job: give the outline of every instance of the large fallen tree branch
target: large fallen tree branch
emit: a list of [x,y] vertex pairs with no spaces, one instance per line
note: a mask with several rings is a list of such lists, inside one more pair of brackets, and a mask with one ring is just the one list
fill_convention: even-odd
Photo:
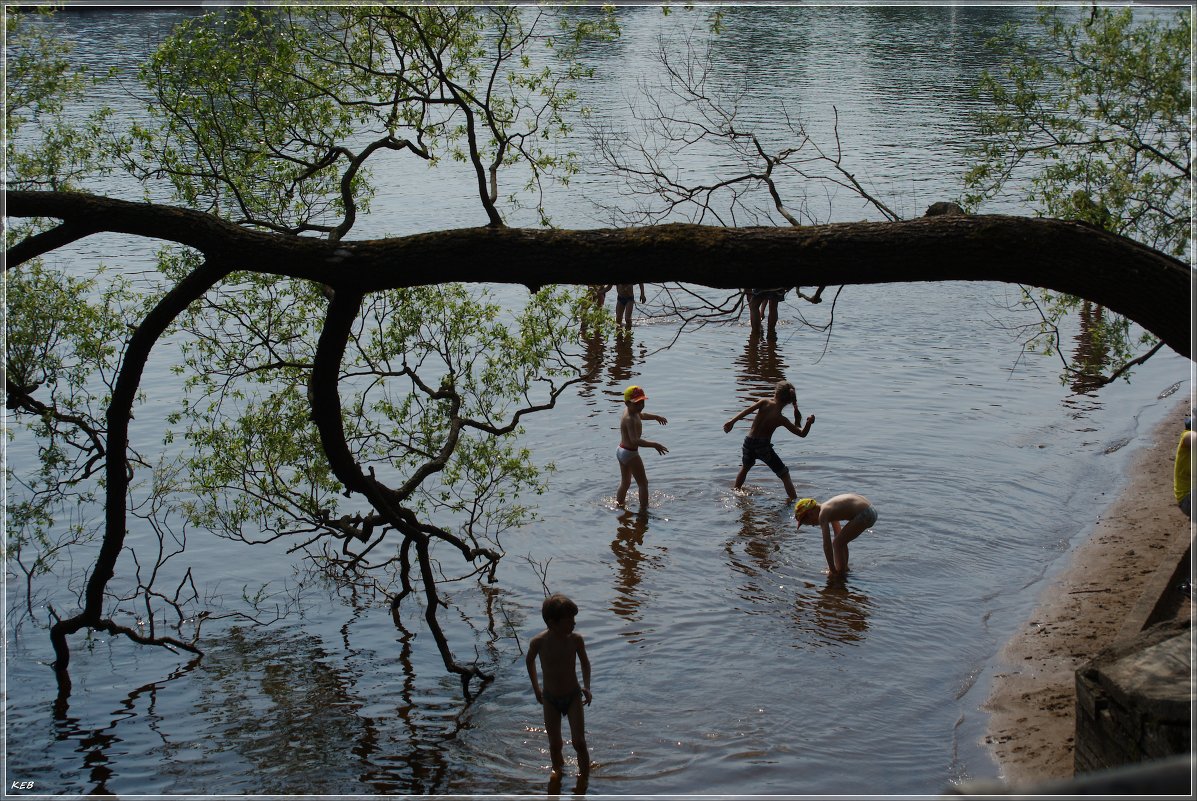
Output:
[[[934,281],[993,281],[1032,285],[1083,297],[1135,321],[1180,354],[1192,358],[1189,299],[1193,271],[1182,262],[1132,241],[1080,223],[1010,216],[943,215],[907,221],[844,223],[802,227],[724,228],[683,224],[627,229],[563,230],[466,228],[380,240],[332,242],[251,231],[202,212],[75,193],[8,192],[6,215],[60,219],[67,228],[92,228],[172,241],[200,250],[209,260],[234,262],[238,269],[308,279],[339,289],[365,293],[391,288],[445,282],[519,283],[535,289],[548,284],[635,282],[682,282],[720,288],[739,288],[750,271],[757,285],[829,285]],[[7,251],[9,269],[62,244],[60,237],[45,235],[26,240]]]

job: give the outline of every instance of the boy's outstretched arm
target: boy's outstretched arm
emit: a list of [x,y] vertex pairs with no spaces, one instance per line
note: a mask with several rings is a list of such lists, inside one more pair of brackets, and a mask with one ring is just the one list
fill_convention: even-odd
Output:
[[645,412],[641,412],[640,416],[642,420],[646,420],[655,421],[662,425],[667,424],[667,419],[663,416],[653,414]]
[[765,401],[757,401],[736,415],[725,423],[723,427],[726,434],[731,431],[735,423],[752,413],[758,410]]
[[637,443],[637,447],[649,448],[653,448],[659,453],[663,454],[668,453],[668,448],[661,443],[641,438]]

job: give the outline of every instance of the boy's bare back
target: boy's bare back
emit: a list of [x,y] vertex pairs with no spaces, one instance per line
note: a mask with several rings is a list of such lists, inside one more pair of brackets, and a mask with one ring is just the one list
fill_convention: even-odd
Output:
[[830,498],[821,504],[820,513],[820,520],[837,521],[849,521],[871,506],[870,501],[862,495],[851,493],[845,493]]

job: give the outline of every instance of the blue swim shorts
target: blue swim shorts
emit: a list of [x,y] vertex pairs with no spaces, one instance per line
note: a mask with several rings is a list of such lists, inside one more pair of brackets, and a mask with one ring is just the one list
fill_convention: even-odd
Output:
[[780,477],[788,474],[789,471],[775,451],[771,443],[768,439],[746,436],[742,446],[742,463],[745,468],[751,468],[758,459],[771,468],[776,475]]

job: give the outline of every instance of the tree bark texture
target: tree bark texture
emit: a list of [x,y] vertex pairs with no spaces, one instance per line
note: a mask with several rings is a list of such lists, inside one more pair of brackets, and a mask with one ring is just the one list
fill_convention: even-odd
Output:
[[[550,284],[680,282],[719,288],[742,288],[749,274],[754,285],[828,285],[936,281],[993,281],[1037,286],[1085,298],[1133,320],[1182,355],[1192,359],[1190,298],[1193,270],[1166,254],[1084,224],[1048,219],[987,215],[946,215],[906,221],[842,223],[801,227],[727,228],[681,224],[622,229],[566,230],[465,228],[379,240],[329,242],[312,238],[288,237],[246,229],[203,212],[76,193],[16,191],[7,193],[7,216],[57,218],[67,227],[118,232],[176,242],[202,251],[211,261],[231,261],[238,269],[307,279],[358,293],[440,282],[520,283],[533,289]],[[14,246],[7,254],[9,268],[61,245],[61,237],[44,235]]]

